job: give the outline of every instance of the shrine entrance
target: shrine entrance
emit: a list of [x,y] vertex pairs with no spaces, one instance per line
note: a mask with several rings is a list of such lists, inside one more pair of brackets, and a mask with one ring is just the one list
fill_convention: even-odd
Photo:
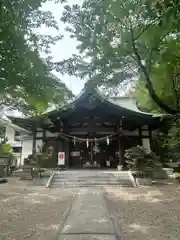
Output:
[[95,168],[117,168],[118,162],[118,143],[117,139],[106,138],[102,140],[104,141],[99,141],[98,139],[93,141],[88,141],[88,139],[85,141],[73,143],[75,142],[70,142],[70,167],[73,168],[86,168],[90,167]]

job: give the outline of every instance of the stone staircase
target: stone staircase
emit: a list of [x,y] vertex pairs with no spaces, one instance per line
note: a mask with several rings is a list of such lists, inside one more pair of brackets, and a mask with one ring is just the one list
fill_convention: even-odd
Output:
[[78,170],[80,171],[67,170],[69,171],[55,172],[53,177],[50,183],[49,187],[53,188],[68,187],[84,187],[109,185],[114,186],[128,186],[132,187],[136,185],[133,178],[128,171],[113,171],[93,170]]

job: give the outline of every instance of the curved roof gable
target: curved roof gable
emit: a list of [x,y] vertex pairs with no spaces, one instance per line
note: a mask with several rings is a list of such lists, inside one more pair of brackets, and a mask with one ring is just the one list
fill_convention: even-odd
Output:
[[81,107],[83,106],[87,108],[89,107],[90,109],[90,101],[88,101],[91,97],[99,100],[106,104],[107,104],[111,107],[115,108],[118,113],[118,110],[122,112],[123,111],[133,114],[134,113],[135,115],[147,118],[158,118],[163,116],[165,115],[160,114],[156,114],[144,112],[140,110],[137,106],[137,104],[135,98],[125,97],[121,97],[109,98],[101,93],[97,88],[95,88],[85,87],[79,95],[72,101],[63,107],[54,110],[47,113],[48,116],[52,116],[57,115],[61,113],[70,111],[75,108]]

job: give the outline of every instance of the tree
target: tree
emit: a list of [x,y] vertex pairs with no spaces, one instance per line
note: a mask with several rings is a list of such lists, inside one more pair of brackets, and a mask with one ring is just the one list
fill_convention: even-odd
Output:
[[[87,76],[91,79],[92,84],[96,85],[116,86],[122,83],[140,78],[144,81],[145,88],[147,89],[149,94],[158,107],[171,114],[176,114],[180,111],[179,106],[170,105],[162,99],[157,93],[152,81],[152,77],[154,78],[155,69],[157,65],[161,64],[162,57],[172,41],[179,42],[179,30],[180,16],[179,12],[180,6],[180,2],[176,0],[170,1],[160,1],[156,0],[152,1],[142,0],[113,1],[107,0],[85,0],[82,6],[74,5],[71,7],[66,5],[62,20],[67,26],[67,30],[71,32],[71,36],[76,38],[79,42],[78,48],[80,55],[74,56],[70,59],[59,63],[59,69],[71,73],[75,74],[82,77]],[[179,79],[179,72],[177,72],[175,77]],[[167,56],[166,63],[170,61]],[[179,45],[177,45],[177,51],[179,51]],[[83,59],[87,59],[86,63]]]
[[[0,47],[1,51],[0,66],[0,74],[1,78],[0,83],[0,107],[8,106],[12,106],[17,109],[18,107],[22,110],[38,110],[42,111],[48,107],[49,103],[61,103],[65,96],[67,98],[72,95],[65,85],[58,79],[51,74],[53,66],[50,55],[50,46],[62,37],[60,34],[54,37],[47,35],[35,34],[32,28],[37,28],[44,24],[49,27],[58,29],[58,25],[54,19],[51,12],[45,12],[40,9],[41,5],[47,0],[30,0],[20,1],[0,0],[0,29],[1,33],[0,38]],[[41,59],[39,52],[45,51],[47,59]]]
[[[161,54],[161,58],[159,62],[158,62],[152,67],[151,74],[151,81],[153,85],[156,90],[157,95],[172,108],[174,107],[178,109],[180,102],[180,85],[179,81],[180,65],[180,43],[174,39],[169,41],[167,46]],[[135,94],[140,105],[144,110],[152,111],[157,112],[165,112],[159,108],[157,104],[151,99],[149,94],[146,88],[145,89],[144,79],[139,79],[136,86],[136,92]]]

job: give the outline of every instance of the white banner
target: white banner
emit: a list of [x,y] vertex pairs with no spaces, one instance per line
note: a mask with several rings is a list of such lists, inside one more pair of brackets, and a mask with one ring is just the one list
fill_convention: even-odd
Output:
[[65,152],[59,152],[58,155],[58,165],[65,165]]

